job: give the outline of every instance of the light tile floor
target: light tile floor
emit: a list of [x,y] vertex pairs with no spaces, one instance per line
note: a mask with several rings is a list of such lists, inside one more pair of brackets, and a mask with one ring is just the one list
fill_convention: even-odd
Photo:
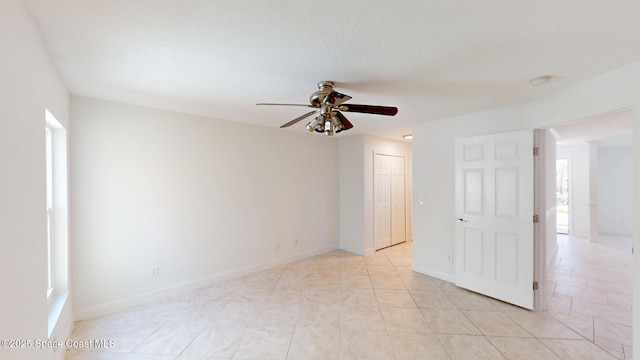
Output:
[[593,244],[584,239],[558,235],[558,252],[548,268],[548,284],[551,295],[549,301],[549,315],[574,330],[588,340],[619,359],[632,359],[632,303],[633,285],[631,243],[631,238],[621,237],[601,236],[598,244]]
[[364,257],[343,251],[336,251],[213,285],[208,287],[91,320],[76,322],[72,336],[73,340],[114,339],[115,346],[108,348],[75,349],[67,352],[67,359],[181,360],[230,359],[475,359],[631,359],[631,259],[629,243],[603,238],[603,244],[590,244],[587,240],[560,236],[559,251],[549,267],[550,307],[548,312],[531,312],[456,287],[449,283],[412,271],[412,242],[401,244]]

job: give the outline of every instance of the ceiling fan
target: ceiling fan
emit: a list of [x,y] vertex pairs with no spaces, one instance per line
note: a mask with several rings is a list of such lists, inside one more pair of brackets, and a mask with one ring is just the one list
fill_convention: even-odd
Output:
[[327,136],[332,136],[336,133],[351,129],[353,125],[340,111],[353,112],[382,115],[393,116],[397,114],[398,110],[396,107],[366,105],[352,104],[342,104],[352,98],[351,96],[339,93],[333,90],[334,83],[330,81],[322,81],[318,83],[318,90],[312,93],[309,99],[311,105],[297,104],[259,103],[255,105],[301,106],[315,109],[280,126],[280,128],[286,128],[314,114],[319,114],[315,118],[306,125],[307,131],[322,133]]

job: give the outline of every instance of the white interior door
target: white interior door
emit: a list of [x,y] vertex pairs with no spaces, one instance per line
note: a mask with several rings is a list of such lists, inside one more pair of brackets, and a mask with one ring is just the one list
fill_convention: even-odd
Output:
[[406,212],[405,193],[406,189],[405,170],[405,157],[393,156],[391,158],[391,201],[392,205],[391,210],[391,242],[393,245],[406,241]]
[[391,221],[390,217],[391,211],[391,187],[390,183],[391,171],[391,157],[383,155],[375,154],[374,159],[374,245],[376,250],[386,247],[391,246]]
[[533,283],[534,279],[534,193],[533,130],[523,131],[459,139],[456,143],[456,216],[457,220],[455,245],[456,257],[456,285],[524,308],[533,309],[534,303]]

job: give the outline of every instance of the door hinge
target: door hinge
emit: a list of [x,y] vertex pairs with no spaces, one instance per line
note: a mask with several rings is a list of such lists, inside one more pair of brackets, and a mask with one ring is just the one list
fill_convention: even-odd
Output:
[[533,215],[533,222],[535,223],[539,223],[539,217],[536,213],[536,215]]
[[539,286],[537,281],[534,281],[533,284],[533,290],[538,290]]
[[538,156],[539,154],[539,147],[534,147],[533,150],[533,154],[534,156]]

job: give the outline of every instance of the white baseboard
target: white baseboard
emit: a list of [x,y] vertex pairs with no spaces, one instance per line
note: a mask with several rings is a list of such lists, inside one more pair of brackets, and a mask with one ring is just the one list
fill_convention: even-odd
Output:
[[352,249],[348,247],[346,247],[340,246],[340,249],[345,251],[359,255],[365,255],[362,252],[362,250],[358,250]]
[[258,271],[264,270],[335,250],[339,249],[338,243],[322,248],[286,257],[250,266],[223,273],[217,274],[186,282],[162,288],[138,295],[74,312],[74,320],[84,320],[104,315],[134,306],[147,303],[184,292],[208,286],[218,282],[238,277]]
[[430,269],[429,269],[418,267],[414,265],[413,267],[413,271],[426,275],[442,280],[453,283],[455,283],[455,275],[450,274]]
[[365,249],[365,256],[369,256],[375,254],[376,250],[373,248],[369,248],[371,249]]
[[623,231],[617,230],[601,230],[599,233],[599,235],[610,236],[617,236],[632,237],[632,232],[621,230]]
[[589,234],[575,233],[572,232],[570,228],[568,236],[577,237],[587,239],[589,239]]

